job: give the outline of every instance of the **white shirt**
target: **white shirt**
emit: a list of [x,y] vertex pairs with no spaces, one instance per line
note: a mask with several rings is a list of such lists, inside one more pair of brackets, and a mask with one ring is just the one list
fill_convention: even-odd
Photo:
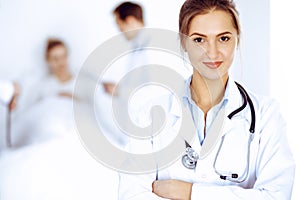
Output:
[[51,75],[50,74],[42,83],[42,87],[38,88],[40,89],[39,91],[38,98],[40,99],[47,98],[59,95],[60,93],[64,93],[73,94],[73,92],[75,84],[75,79],[73,78],[65,82],[60,82],[55,76]]
[[[191,112],[191,114],[193,118],[194,124],[196,128],[199,141],[202,145],[204,139],[204,135],[208,132],[213,121],[220,110],[222,106],[223,107],[227,104],[228,100],[228,93],[229,89],[226,89],[225,92],[223,99],[216,105],[210,109],[207,113],[206,120],[203,111],[199,108],[191,97],[191,91],[189,86],[188,86],[191,81],[191,77],[190,77],[187,82],[189,84],[185,87],[186,89],[183,99],[188,105]],[[229,84],[226,86],[229,87]],[[203,127],[205,127],[205,131],[204,129]]]
[[[146,33],[145,31],[141,30],[137,33],[136,37],[129,41],[129,44],[124,42],[120,45],[126,45],[129,53],[115,60],[109,68],[105,72],[101,80],[104,83],[111,83],[118,84],[118,93],[122,93],[118,96],[123,96],[123,91],[130,91],[140,81],[149,80],[147,71],[141,71],[138,75],[134,76],[135,78],[125,82],[125,84],[120,84],[120,81],[131,71],[145,65],[149,64],[148,54],[143,48],[148,46],[151,39]],[[106,93],[102,87],[99,87],[96,98],[96,106],[97,110],[96,115],[100,125],[106,137],[115,145],[121,148],[125,147],[128,141],[127,135],[122,132],[115,123],[113,110],[111,104],[112,106],[113,97],[109,94]],[[118,106],[124,107],[122,102],[118,99]],[[139,98],[146,93],[141,93],[138,98]],[[127,118],[127,116],[122,116],[122,118]],[[149,93],[149,89],[145,92]]]

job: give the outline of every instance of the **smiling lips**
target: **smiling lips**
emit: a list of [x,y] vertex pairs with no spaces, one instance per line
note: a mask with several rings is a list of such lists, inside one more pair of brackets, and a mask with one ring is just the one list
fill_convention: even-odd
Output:
[[204,62],[202,63],[211,69],[216,69],[223,63],[220,61],[216,61],[218,62]]

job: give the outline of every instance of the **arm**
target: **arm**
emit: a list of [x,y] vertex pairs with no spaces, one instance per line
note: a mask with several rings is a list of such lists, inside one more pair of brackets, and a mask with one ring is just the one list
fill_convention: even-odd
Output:
[[111,95],[113,96],[117,96],[117,88],[115,83],[112,83],[107,82],[103,83],[103,86],[106,93]]
[[153,193],[154,193],[158,196],[171,199],[179,199],[190,200],[191,198],[192,187],[193,185],[192,183],[178,180],[158,180],[160,181],[155,181],[152,183],[152,187]]

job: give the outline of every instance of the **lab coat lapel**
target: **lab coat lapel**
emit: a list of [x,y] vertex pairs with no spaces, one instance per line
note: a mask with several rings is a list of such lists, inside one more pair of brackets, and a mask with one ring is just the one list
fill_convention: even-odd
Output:
[[224,124],[222,132],[223,132],[222,136],[229,132],[234,126],[234,119],[243,115],[242,113],[244,113],[244,110],[241,111],[234,115],[235,116],[231,119],[228,118],[229,114],[238,108],[243,104],[243,99],[234,81],[230,78],[229,77],[227,89],[228,89],[228,98],[227,96],[228,101],[225,107],[226,113],[226,117],[224,121]]
[[231,120],[226,116],[224,120],[224,122],[223,127],[221,131],[222,131],[221,137],[225,135],[226,133],[230,132],[230,131],[234,126],[234,122]]
[[[234,126],[234,119],[229,119],[228,116],[231,112],[238,108],[242,103],[243,99],[242,99],[239,91],[234,82],[230,79],[229,78],[228,85],[227,90],[228,90],[226,99],[227,98],[228,99],[227,103],[219,112],[216,118],[212,124],[210,129],[207,135],[201,148],[200,155],[200,159],[203,159],[210,154],[213,149],[214,149],[216,145],[225,134],[231,131]],[[240,112],[235,115],[235,117],[239,117],[240,116],[242,112]]]
[[224,119],[226,119],[225,114],[225,108],[221,108],[213,122],[205,139],[200,153],[200,159],[204,159],[205,157],[209,155],[216,145],[222,135],[223,131],[222,131],[224,124]]
[[[207,134],[211,134],[212,133],[216,135],[210,138],[209,139],[214,139],[214,141],[208,141],[208,138],[207,136],[202,146],[200,145],[195,145],[196,148],[195,148],[197,152],[200,152],[200,159],[203,159],[211,153],[216,146],[220,141],[221,137],[222,137],[228,133],[232,130],[234,126],[234,122],[231,120],[226,116],[225,116],[222,124],[215,128],[214,127],[215,131],[219,131],[219,135],[217,135],[211,131]],[[193,146],[194,148],[194,145]]]

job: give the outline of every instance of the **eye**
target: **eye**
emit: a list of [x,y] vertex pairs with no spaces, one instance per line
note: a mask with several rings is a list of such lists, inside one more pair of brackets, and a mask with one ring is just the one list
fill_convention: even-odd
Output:
[[231,38],[228,36],[221,36],[220,39],[221,42],[226,42],[230,40]]
[[196,43],[202,43],[204,41],[203,38],[199,37],[192,40]]

